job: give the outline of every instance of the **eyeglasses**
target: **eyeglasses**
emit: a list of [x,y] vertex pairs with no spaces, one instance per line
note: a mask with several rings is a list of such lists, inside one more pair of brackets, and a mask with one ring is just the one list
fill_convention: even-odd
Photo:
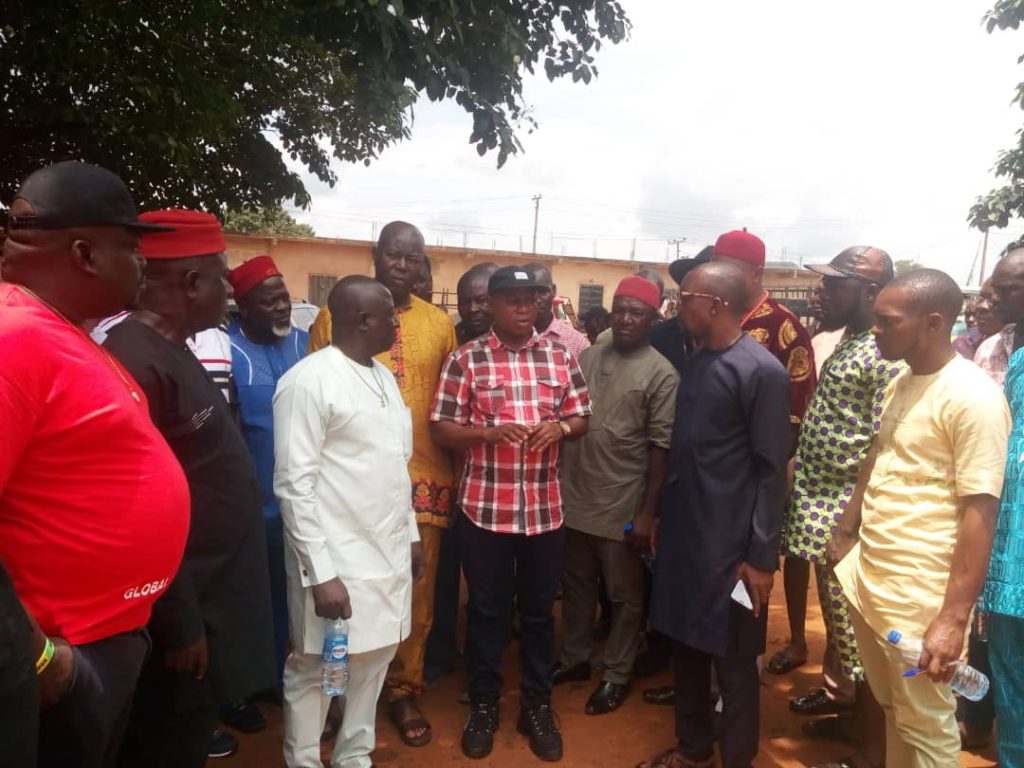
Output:
[[716,295],[702,292],[689,292],[680,290],[678,294],[680,300],[687,300],[693,298],[704,298],[713,301],[720,301],[724,306],[728,306],[728,302]]

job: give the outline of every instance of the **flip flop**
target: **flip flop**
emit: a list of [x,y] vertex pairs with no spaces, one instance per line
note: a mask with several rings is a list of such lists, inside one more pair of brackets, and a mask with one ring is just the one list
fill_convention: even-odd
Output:
[[768,672],[777,675],[781,675],[786,674],[802,666],[806,663],[806,659],[797,659],[790,656],[783,650],[773,655],[765,667]]
[[[432,737],[432,729],[430,724],[419,709],[413,697],[406,696],[388,702],[388,709],[390,718],[396,727],[403,742],[407,745],[413,747],[419,747],[424,746],[430,742]],[[417,737],[411,736],[410,733],[420,729],[425,729],[423,733]]]

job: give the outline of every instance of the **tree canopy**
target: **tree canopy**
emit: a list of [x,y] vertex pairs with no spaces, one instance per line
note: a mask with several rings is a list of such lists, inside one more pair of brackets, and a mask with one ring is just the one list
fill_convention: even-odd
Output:
[[[997,177],[1007,182],[1003,185],[978,198],[969,213],[968,220],[972,226],[984,231],[993,227],[1000,228],[1006,227],[1011,218],[1024,216],[1024,128],[1017,131],[1017,146],[999,153],[994,168]],[[984,22],[990,33],[997,29],[1018,29],[1024,18],[1024,0],[997,0],[994,8],[985,15]],[[1024,83],[1019,83],[1012,102],[1024,109]],[[1024,56],[1020,56],[1018,63],[1024,62]]]
[[282,236],[315,237],[315,231],[310,225],[297,222],[293,216],[278,206],[259,208],[248,206],[239,209],[230,209],[224,212],[223,227],[225,232],[240,234],[273,235]]
[[60,159],[80,159],[103,165],[123,176],[142,206],[194,206],[210,209],[276,205],[288,199],[303,207],[310,202],[298,166],[331,186],[337,181],[330,160],[370,163],[391,143],[410,136],[413,104],[424,93],[431,101],[454,100],[473,117],[469,139],[481,155],[496,149],[498,166],[522,148],[516,132],[535,126],[522,93],[522,76],[541,67],[550,79],[565,76],[588,84],[597,71],[593,60],[603,41],[618,43],[628,35],[629,23],[618,0],[182,0],[84,1],[69,3],[10,0],[0,23],[0,199],[8,202],[20,181],[36,168]]

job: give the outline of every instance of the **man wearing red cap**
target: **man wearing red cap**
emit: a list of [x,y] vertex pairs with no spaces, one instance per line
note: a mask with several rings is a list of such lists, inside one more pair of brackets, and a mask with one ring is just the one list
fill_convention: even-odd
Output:
[[283,532],[280,512],[273,488],[274,474],[273,397],[279,379],[304,356],[309,335],[291,324],[291,299],[281,273],[270,255],[260,255],[231,270],[228,276],[239,311],[239,318],[228,329],[231,345],[231,360],[242,432],[254,464],[259,485],[266,533],[274,625],[275,653],[279,683],[282,675],[288,632]]
[[642,628],[644,592],[644,566],[638,554],[651,552],[655,508],[664,481],[679,377],[670,362],[651,347],[649,337],[662,299],[656,284],[639,276],[623,278],[614,295],[611,317],[612,342],[586,348],[578,360],[594,401],[590,431],[579,440],[565,443],[560,471],[566,531],[562,611],[565,630],[559,662],[554,673],[554,683],[591,678],[590,660],[599,577],[604,580],[612,606],[611,629],[604,651],[602,680],[585,705],[587,714],[603,714],[621,707],[633,667]]
[[[780,361],[790,376],[790,456],[795,452],[798,432],[815,387],[816,377],[812,343],[809,335],[794,313],[770,297],[762,285],[765,260],[765,245],[759,238],[743,229],[724,233],[715,243],[712,260],[732,263],[741,269],[746,283],[746,294],[742,306],[741,327]],[[784,576],[786,601],[791,635],[790,644],[772,657],[767,666],[768,672],[783,674],[805,663],[808,654],[804,631],[809,573],[808,563],[798,558],[787,558]]]
[[188,337],[218,324],[225,310],[227,269],[221,227],[213,215],[191,211],[173,210],[142,214],[143,221],[175,228],[170,232],[155,234],[141,249],[148,262],[145,288],[132,315],[110,331],[105,345],[133,375],[147,396],[151,417],[183,467],[191,495],[191,529],[182,566],[163,597],[156,602],[149,627],[154,645],[141,679],[122,754],[122,764],[187,768],[205,764],[219,704],[243,699],[274,684],[268,572],[259,491],[251,459],[230,407],[186,344]]
[[109,315],[126,307],[139,291],[145,262],[138,254],[139,238],[157,228],[140,221],[125,185],[110,171],[84,163],[64,162],[37,171],[24,182],[8,212],[0,288],[0,425],[0,761],[4,766],[109,768],[115,763],[132,697],[148,648],[144,630],[154,603],[177,572],[188,531],[188,489],[179,465],[148,417],[146,396],[128,372],[85,334],[86,319]]

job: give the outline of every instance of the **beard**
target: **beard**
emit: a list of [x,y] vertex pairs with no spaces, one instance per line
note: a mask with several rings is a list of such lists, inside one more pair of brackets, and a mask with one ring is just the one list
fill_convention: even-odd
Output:
[[290,334],[292,329],[291,322],[278,324],[273,325],[271,330],[274,336],[280,339],[287,338]]

